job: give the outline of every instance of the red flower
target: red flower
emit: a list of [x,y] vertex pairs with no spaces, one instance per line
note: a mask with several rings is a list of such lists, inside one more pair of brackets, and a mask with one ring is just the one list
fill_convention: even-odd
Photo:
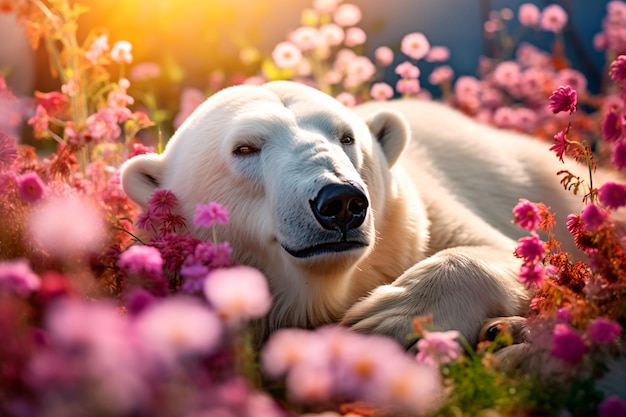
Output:
[[549,107],[554,114],[558,113],[562,111],[569,111],[570,114],[576,110],[577,97],[577,93],[569,86],[561,86],[556,89],[552,94],[549,99]]

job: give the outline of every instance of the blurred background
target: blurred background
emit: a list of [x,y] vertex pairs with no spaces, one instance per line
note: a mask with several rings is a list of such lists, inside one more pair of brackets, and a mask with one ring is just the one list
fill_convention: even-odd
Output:
[[[134,64],[145,61],[158,63],[180,86],[205,86],[209,75],[215,71],[238,78],[251,75],[259,70],[256,63],[244,64],[240,58],[241,52],[253,48],[268,57],[274,46],[300,25],[301,14],[304,9],[312,7],[312,0],[127,0],[123,1],[89,0],[83,2],[91,8],[80,20],[79,39],[83,39],[88,30],[99,27],[106,28],[111,44],[118,40],[129,40],[133,45]],[[509,8],[516,12],[521,3],[532,2],[541,8],[556,2],[568,11],[570,20],[564,35],[567,55],[574,67],[587,75],[591,90],[597,89],[603,72],[604,56],[592,46],[593,36],[600,31],[608,0],[517,1],[513,0],[345,0],[362,8],[363,18],[359,25],[368,35],[366,54],[371,57],[375,48],[382,45],[397,47],[404,34],[417,31],[425,33],[432,45],[445,45],[451,49],[450,63],[457,75],[475,74],[479,56],[490,54],[490,41],[484,37],[483,24],[489,17],[490,11]],[[0,68],[13,67],[7,82],[19,94],[30,94],[33,89],[48,91],[59,87],[50,75],[44,50],[32,52],[25,39],[21,28],[8,14],[0,15],[0,37],[5,40],[0,44]],[[549,50],[554,34],[526,31],[527,35],[521,37]]]

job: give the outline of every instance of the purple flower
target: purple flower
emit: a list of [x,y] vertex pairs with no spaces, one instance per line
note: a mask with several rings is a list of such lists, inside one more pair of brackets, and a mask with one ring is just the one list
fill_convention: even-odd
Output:
[[616,209],[626,205],[626,185],[620,184],[613,182],[607,182],[600,187],[598,193],[598,198],[601,204],[610,209]]
[[590,322],[587,328],[587,334],[592,344],[601,345],[609,344],[616,340],[622,331],[622,327],[616,322],[612,320],[604,318],[596,318]]
[[33,172],[29,172],[18,177],[17,182],[18,187],[21,198],[25,201],[30,203],[34,203],[42,198],[45,192],[45,185],[37,174]]
[[599,417],[626,417],[626,401],[614,395],[613,396],[609,396],[599,405],[598,410]]
[[261,272],[253,268],[245,266],[219,269],[210,272],[204,283],[204,293],[209,302],[222,318],[231,322],[238,322],[262,317],[269,311],[272,301],[267,280]]
[[461,351],[461,347],[456,340],[460,337],[459,331],[454,331],[436,332],[425,331],[423,338],[418,341],[416,346],[418,350],[417,361],[437,368],[441,364],[449,363],[457,359],[460,355]]
[[522,283],[528,286],[533,284],[539,286],[540,288],[545,278],[545,269],[542,265],[538,264],[533,265],[523,265],[520,267],[519,278]]
[[557,90],[555,90],[549,98],[549,107],[552,112],[556,114],[563,111],[568,111],[571,115],[576,109],[577,97],[577,93],[569,86],[559,86]]
[[603,225],[608,213],[600,208],[594,204],[589,204],[584,207],[581,216],[583,223],[585,228],[589,230],[598,230]]
[[525,264],[534,264],[540,261],[545,257],[546,251],[545,243],[540,239],[538,235],[534,234],[531,236],[523,237],[518,240],[518,245],[515,251],[515,255],[523,259]]
[[8,289],[16,293],[21,296],[27,296],[33,291],[38,290],[41,286],[41,280],[39,276],[33,272],[29,265],[29,262],[25,259],[17,259],[13,260],[0,262],[0,288]]
[[214,202],[210,202],[209,204],[201,204],[196,207],[196,213],[194,223],[198,226],[209,228],[216,223],[226,224],[229,220],[228,213],[227,209],[218,203]]
[[574,364],[581,362],[588,349],[581,335],[576,331],[566,324],[560,323],[554,327],[551,355],[566,362]]

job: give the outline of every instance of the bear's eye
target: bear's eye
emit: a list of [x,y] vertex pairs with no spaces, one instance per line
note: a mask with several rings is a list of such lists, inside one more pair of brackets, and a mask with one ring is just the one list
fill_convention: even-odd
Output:
[[237,147],[236,147],[233,152],[235,155],[242,156],[246,156],[255,154],[261,151],[260,150],[260,149],[252,145],[241,145]]
[[353,144],[354,142],[354,137],[350,134],[345,134],[341,137],[340,142],[341,143],[347,145]]

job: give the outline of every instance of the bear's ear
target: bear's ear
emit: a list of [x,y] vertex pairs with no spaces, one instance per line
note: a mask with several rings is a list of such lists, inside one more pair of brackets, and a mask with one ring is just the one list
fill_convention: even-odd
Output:
[[364,119],[368,126],[373,137],[377,139],[385,155],[390,168],[395,164],[408,144],[411,136],[409,124],[402,114],[394,110],[388,109],[384,109]]
[[121,178],[122,186],[126,194],[134,201],[145,208],[149,199],[155,189],[160,188],[160,184],[164,165],[161,156],[156,154],[146,154],[136,156],[127,161],[122,167]]

